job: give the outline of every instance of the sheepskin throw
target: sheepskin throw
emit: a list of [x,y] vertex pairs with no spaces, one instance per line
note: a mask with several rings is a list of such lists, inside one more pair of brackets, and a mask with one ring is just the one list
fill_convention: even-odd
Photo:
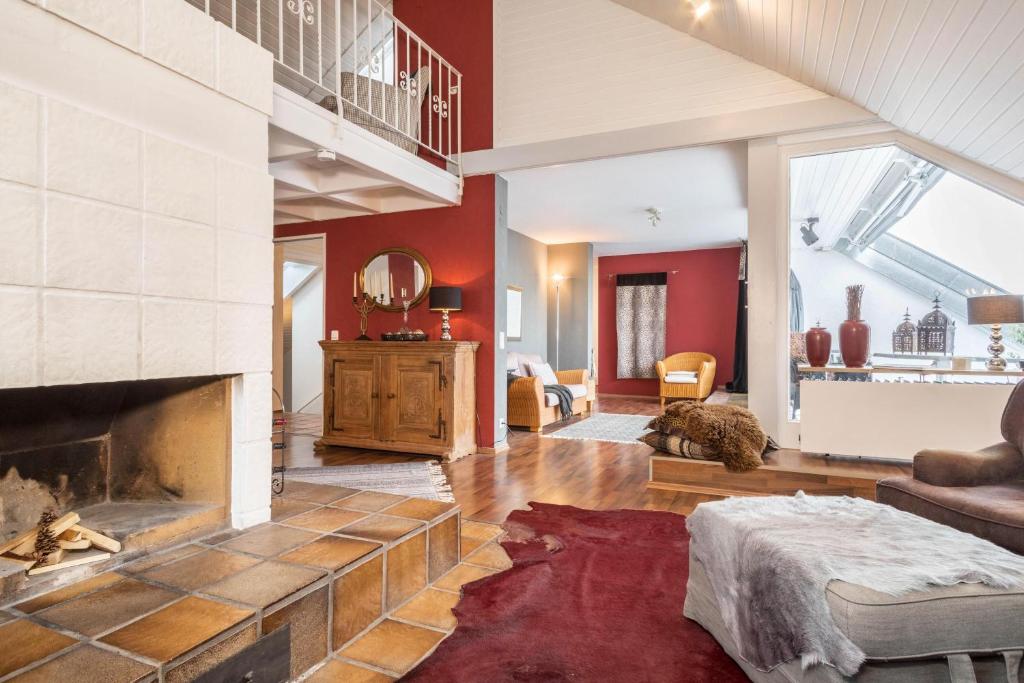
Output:
[[729,471],[742,472],[755,469],[763,464],[761,456],[770,445],[769,439],[756,417],[746,408],[730,405],[719,405],[696,402],[677,402],[667,407],[662,416],[655,418],[648,424],[648,428],[664,433],[688,439],[702,446],[705,450],[719,455],[716,460],[720,459]]
[[891,507],[859,498],[806,496],[801,492],[794,497],[736,498],[701,504],[687,520],[693,555],[701,562],[711,582],[722,617],[743,658],[764,671],[800,656],[804,668],[823,663],[833,666],[846,676],[853,676],[860,668],[866,654],[836,626],[827,602],[826,587],[834,579],[893,595],[964,583],[979,583],[998,588],[1024,587],[1024,558],[982,539]]

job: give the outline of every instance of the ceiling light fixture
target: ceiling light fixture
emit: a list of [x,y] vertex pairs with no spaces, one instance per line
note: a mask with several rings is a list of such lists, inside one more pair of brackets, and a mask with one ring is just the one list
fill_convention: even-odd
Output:
[[648,207],[645,211],[647,214],[647,218],[650,222],[652,227],[655,227],[661,221],[662,217],[662,213],[660,209],[656,207]]
[[696,19],[698,20],[702,19],[705,15],[709,13],[711,9],[711,5],[710,0],[706,0],[700,4],[695,6],[694,13]]

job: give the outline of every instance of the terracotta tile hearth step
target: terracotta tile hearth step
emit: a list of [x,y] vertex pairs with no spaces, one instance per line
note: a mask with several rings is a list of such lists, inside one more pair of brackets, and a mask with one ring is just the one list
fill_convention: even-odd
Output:
[[51,683],[55,681],[74,681],[78,683],[134,683],[147,679],[155,673],[155,668],[142,662],[90,645],[82,645],[62,654],[42,665],[10,679],[10,683]]
[[101,638],[102,642],[162,663],[167,663],[209,641],[255,614],[253,610],[245,609],[194,596],[189,596],[121,628]]
[[[194,679],[277,629],[289,626],[293,679],[314,672],[308,680],[393,681],[428,654],[456,624],[451,611],[462,583],[492,572],[485,563],[496,563],[489,550],[476,556],[481,565],[458,564],[463,531],[457,505],[334,487],[289,482],[286,491],[305,498],[276,498],[271,511],[276,520],[243,531],[221,531],[150,555],[22,602],[0,614],[0,678],[12,674],[25,681],[63,680],[120,682],[161,680],[165,683],[181,683]],[[466,536],[484,545],[501,529],[470,523]],[[5,651],[7,642],[27,643],[17,656]],[[440,578],[447,591],[430,586]]]

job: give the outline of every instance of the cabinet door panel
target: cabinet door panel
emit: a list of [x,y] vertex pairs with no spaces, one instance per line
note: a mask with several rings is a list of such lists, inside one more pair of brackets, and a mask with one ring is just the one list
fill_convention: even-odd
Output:
[[447,418],[444,414],[443,391],[447,382],[444,370],[444,357],[439,355],[412,357],[394,356],[389,367],[391,371],[389,397],[391,405],[390,416],[390,438],[395,441],[439,445],[447,442]]
[[379,368],[377,361],[373,356],[348,356],[343,359],[333,359],[331,373],[333,380],[333,404],[331,414],[331,431],[341,436],[356,438],[374,438],[376,433]]

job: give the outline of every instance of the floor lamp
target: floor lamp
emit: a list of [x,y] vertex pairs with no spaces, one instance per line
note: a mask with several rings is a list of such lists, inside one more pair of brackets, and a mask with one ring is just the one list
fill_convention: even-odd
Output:
[[556,273],[551,277],[555,284],[556,304],[556,324],[555,328],[556,343],[555,366],[555,370],[560,370],[560,286],[565,277]]

